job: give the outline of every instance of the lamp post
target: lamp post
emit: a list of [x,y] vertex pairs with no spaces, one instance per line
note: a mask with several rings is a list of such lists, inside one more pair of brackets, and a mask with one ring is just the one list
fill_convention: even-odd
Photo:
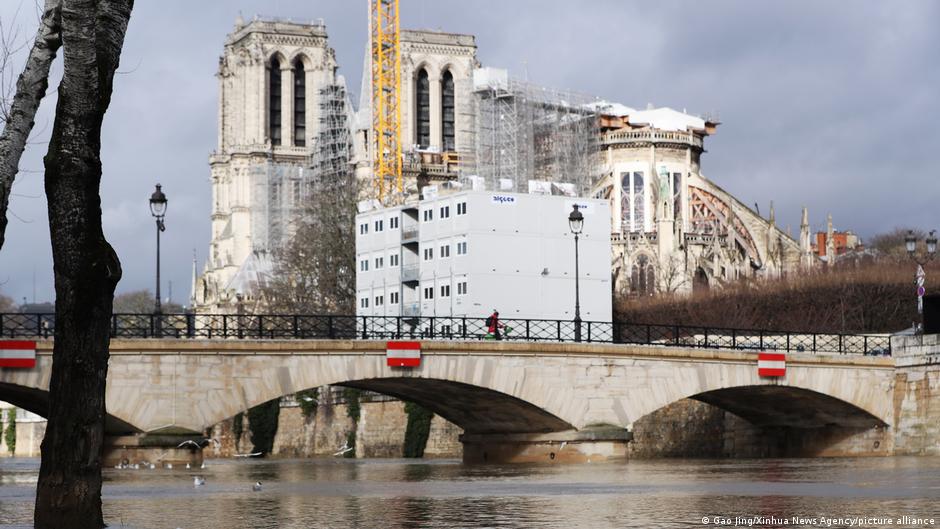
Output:
[[583,214],[579,211],[579,207],[576,203],[568,217],[569,225],[571,231],[574,235],[575,249],[575,314],[574,318],[575,332],[575,342],[581,342],[581,323],[579,293],[579,250],[578,246],[579,236],[583,228]]
[[910,258],[918,265],[915,277],[916,290],[918,301],[918,314],[923,314],[923,296],[925,293],[924,282],[925,284],[925,273],[923,267],[926,263],[933,259],[937,251],[937,243],[936,230],[931,230],[925,239],[926,252],[922,255],[918,255],[917,248],[917,239],[913,230],[909,230],[905,240],[906,249]]
[[151,213],[156,220],[156,276],[155,307],[154,312],[158,317],[162,313],[160,287],[160,233],[165,230],[164,219],[168,201],[164,193],[162,192],[160,184],[156,184],[155,189],[149,200]]

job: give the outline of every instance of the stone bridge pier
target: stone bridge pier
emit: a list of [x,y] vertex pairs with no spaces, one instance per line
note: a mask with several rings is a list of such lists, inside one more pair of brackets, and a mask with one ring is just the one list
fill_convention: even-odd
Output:
[[[888,454],[893,450],[896,407],[893,393],[896,369],[892,358],[788,354],[786,378],[770,379],[758,377],[756,354],[738,351],[602,344],[496,342],[424,342],[420,368],[393,368],[386,366],[385,342],[309,340],[112,340],[107,396],[108,432],[116,449],[154,444],[151,451],[172,449],[179,440],[201,436],[209,427],[263,402],[309,388],[338,385],[370,390],[417,403],[463,428],[464,459],[469,462],[584,461],[626,457],[634,423],[687,397],[717,406],[769,431],[779,431],[787,455],[851,455]],[[40,342],[36,369],[0,371],[0,398],[42,415],[46,412],[52,342]]]

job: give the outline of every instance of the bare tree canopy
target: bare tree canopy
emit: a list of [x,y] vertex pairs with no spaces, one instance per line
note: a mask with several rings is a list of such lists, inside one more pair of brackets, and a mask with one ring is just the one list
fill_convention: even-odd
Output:
[[109,325],[115,286],[121,277],[120,261],[102,232],[100,196],[101,164],[100,154],[102,121],[111,99],[114,75],[118,64],[134,0],[62,0],[61,23],[64,66],[54,124],[45,162],[45,184],[55,272],[56,320],[48,422],[43,444],[34,519],[36,529],[84,529],[104,527],[101,505],[101,456],[104,431],[106,377],[109,354]]
[[[134,291],[116,295],[113,302],[113,312],[116,314],[148,314],[154,312],[155,298],[154,293],[149,290],[145,290]],[[184,312],[184,308],[179,304],[165,301],[162,305],[162,310],[166,313],[180,313]]]
[[[8,223],[7,210],[14,179],[18,171],[19,163],[26,146],[29,135],[32,130],[39,105],[47,90],[50,67],[61,44],[61,0],[46,0],[36,37],[30,51],[23,71],[17,80],[15,93],[10,104],[2,107],[4,126],[3,131],[0,135],[0,249],[5,242],[5,231]],[[2,50],[4,67],[8,67],[11,51],[7,42]]]
[[357,186],[350,170],[328,178],[320,178],[315,182],[310,198],[310,206],[297,223],[296,230],[289,245],[275,253],[273,274],[261,289],[264,310],[287,314],[350,314],[355,312],[355,237],[354,232],[356,208]]

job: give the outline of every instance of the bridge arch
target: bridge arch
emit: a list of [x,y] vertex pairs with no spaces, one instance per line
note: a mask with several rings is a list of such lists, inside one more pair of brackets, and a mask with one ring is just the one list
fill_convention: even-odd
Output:
[[339,385],[376,392],[416,403],[460,427],[467,433],[481,434],[490,433],[545,433],[575,429],[572,425],[534,404],[506,394],[483,387],[445,380],[404,377],[396,377],[345,382]]
[[776,426],[802,428],[820,428],[834,426],[852,428],[867,428],[887,426],[886,422],[869,412],[849,402],[808,389],[786,385],[755,385],[724,388],[694,395],[689,398],[712,405],[734,414],[757,426]]
[[781,378],[762,378],[758,376],[755,354],[700,351],[690,351],[692,358],[690,362],[671,362],[666,369],[653,361],[645,363],[646,383],[627,391],[624,408],[631,423],[673,403],[686,399],[694,399],[714,405],[759,425],[799,426],[814,427],[833,425],[848,427],[891,426],[893,421],[892,399],[888,397],[893,388],[893,366],[876,363],[881,361],[862,358],[829,357],[817,355],[792,355],[793,359],[788,361],[786,376]]
[[[45,418],[48,416],[50,392],[42,389],[0,382],[0,401],[7,402],[17,407]],[[140,433],[139,429],[124,421],[110,414],[105,415],[105,433],[109,435],[115,435],[135,433]]]

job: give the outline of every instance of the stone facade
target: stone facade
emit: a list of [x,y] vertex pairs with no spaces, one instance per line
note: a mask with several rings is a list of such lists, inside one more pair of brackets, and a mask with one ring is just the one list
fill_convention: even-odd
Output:
[[[626,455],[627,435],[638,421],[668,405],[689,397],[723,408],[764,429],[782,427],[817,432],[810,436],[790,437],[798,454],[821,450],[821,442],[879,442],[879,449],[891,450],[883,436],[895,434],[895,367],[893,358],[795,353],[788,354],[785,380],[759,378],[754,354],[748,352],[607,344],[496,342],[428,342],[419,368],[404,370],[386,366],[385,342],[310,340],[230,340],[204,341],[166,340],[112,340],[107,401],[109,434],[120,434],[138,429],[151,435],[191,432],[197,436],[211,426],[253,406],[312,387],[339,385],[400,397],[419,404],[464,429],[465,455],[468,437],[475,448],[469,453],[485,456],[494,442],[506,453],[518,453],[508,445],[542,447],[525,452],[536,459],[550,456],[553,444],[568,442],[569,452],[555,454],[563,460]],[[32,388],[38,400],[19,402],[23,407],[41,409],[41,397],[48,388],[51,360],[51,342],[38,341],[36,369],[0,371],[0,387]],[[334,436],[321,444],[341,446],[343,439]],[[396,412],[385,410],[364,417],[378,417]]]
[[920,455],[940,455],[940,377],[940,335],[900,336],[892,339],[892,349],[896,357],[897,366],[894,399],[895,414],[898,418],[895,440],[895,450],[897,454]]
[[[17,409],[4,403],[0,402],[0,441],[0,457],[10,456],[14,455],[20,457],[40,457],[40,446],[46,430],[46,419],[22,409]],[[5,431],[9,426],[7,413],[9,409],[16,409],[16,430],[15,453],[11,454],[6,442]]]
[[271,252],[288,241],[295,218],[303,212],[315,173],[313,167],[324,130],[326,113],[348,111],[331,103],[345,104],[345,81],[335,73],[338,67],[324,25],[255,19],[246,24],[239,18],[232,33],[227,37],[216,75],[219,81],[218,144],[209,159],[212,194],[211,216],[212,236],[203,274],[194,282],[193,303],[199,311],[225,312],[234,310],[237,295],[249,302],[255,285],[271,268]]
[[612,106],[606,110],[602,109],[601,164],[604,177],[594,185],[594,196],[610,199],[613,231],[615,293],[620,296],[690,291],[724,284],[744,278],[758,277],[769,278],[795,273],[815,265],[817,260],[811,251],[808,218],[804,209],[800,243],[776,226],[772,203],[769,218],[765,219],[701,174],[701,160],[705,138],[716,131],[718,124],[666,108],[639,111],[621,106]]
[[[424,169],[434,173],[447,172],[447,161],[444,155],[452,156],[456,153],[466,153],[472,148],[473,134],[473,111],[470,92],[473,70],[480,65],[476,57],[475,36],[424,30],[402,30],[400,34],[401,50],[401,90],[400,94],[401,128],[400,139],[404,160],[405,192],[415,196],[418,190],[417,173]],[[371,103],[372,81],[369,60],[364,63],[362,91],[357,117],[356,144],[356,175],[361,182],[368,184],[372,178],[372,126]],[[419,86],[426,79],[427,115],[419,112]],[[446,76],[453,85],[453,111],[445,104]],[[453,145],[444,140],[453,122]],[[425,141],[419,133],[423,121],[427,134]]]
[[[109,435],[128,433],[131,423],[157,437],[171,431],[188,438],[210,428],[224,455],[250,450],[246,419],[237,451],[230,417],[254,405],[307,388],[337,383],[383,393],[400,394],[452,420],[452,424],[435,417],[426,452],[429,457],[455,455],[458,435],[483,459],[488,438],[499,436],[498,450],[524,455],[532,461],[562,461],[613,453],[626,458],[660,455],[751,457],[873,455],[940,455],[940,335],[893,337],[893,357],[788,353],[786,379],[758,378],[753,354],[716,350],[588,344],[432,342],[434,349],[425,351],[421,368],[405,371],[385,367],[383,342],[351,342],[113,340],[107,399]],[[283,410],[276,452],[284,456],[324,454],[342,445],[353,426],[342,403],[320,406],[316,419],[303,419],[297,407]],[[402,403],[384,400],[365,404],[357,429],[364,442],[362,455],[396,455],[404,436]],[[36,369],[0,371],[0,396],[34,412],[43,410],[51,372],[51,341],[38,341]],[[617,444],[596,435],[600,430],[632,433],[632,442]],[[150,446],[144,437],[122,436],[118,444]],[[18,424],[18,453],[24,454],[27,430]],[[572,447],[599,440],[580,453]]]

